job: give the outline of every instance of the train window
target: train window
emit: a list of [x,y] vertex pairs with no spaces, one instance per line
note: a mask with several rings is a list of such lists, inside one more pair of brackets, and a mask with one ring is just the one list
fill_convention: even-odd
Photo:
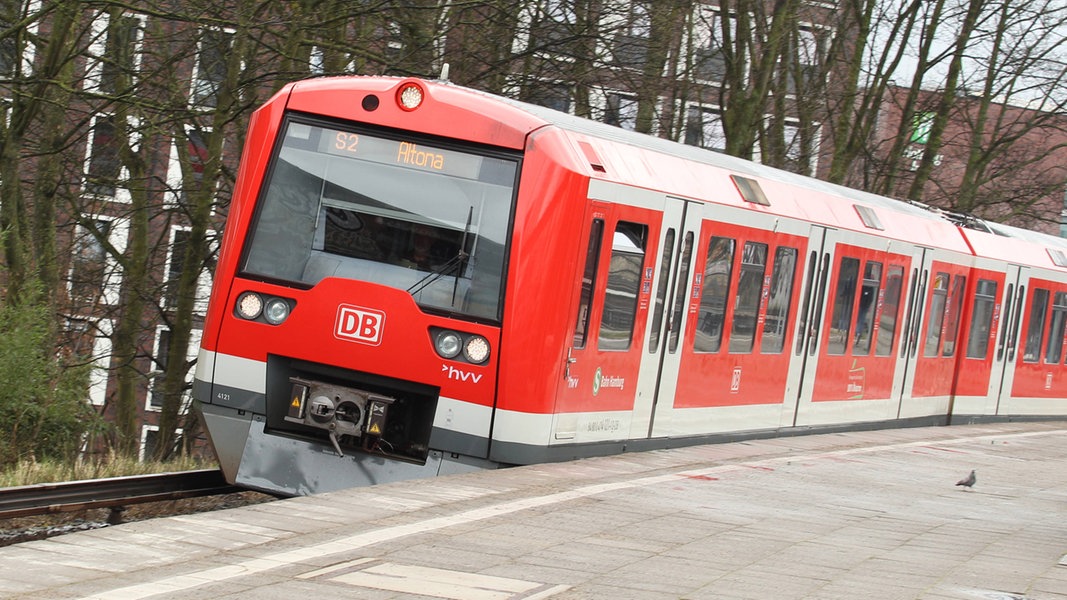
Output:
[[987,354],[998,285],[996,281],[984,279],[978,281],[972,312],[972,316],[966,351],[966,358],[973,359],[984,359]]
[[768,246],[762,243],[746,242],[743,247],[741,264],[735,298],[733,317],[729,339],[729,352],[734,353],[750,353],[753,349],[760,305],[763,282],[766,265]]
[[966,286],[966,276],[956,275],[953,279],[952,290],[946,308],[944,343],[942,353],[942,357],[949,357],[954,355],[956,342],[958,335],[959,322],[961,314]]
[[617,225],[614,234],[606,286],[607,286],[598,341],[598,350],[628,350],[631,344],[637,309],[642,267],[644,263],[646,238],[648,229],[646,225],[620,221]]
[[847,348],[859,268],[859,260],[855,258],[843,257],[839,264],[837,287],[834,293],[834,305],[832,309],[827,353],[833,355],[843,355]]
[[776,250],[773,268],[768,302],[760,346],[761,353],[768,354],[775,354],[783,351],[793,286],[798,249],[786,247],[780,247]]
[[884,295],[883,306],[878,323],[878,332],[876,337],[875,356],[887,356],[891,354],[897,326],[897,321],[899,314],[902,290],[904,267],[897,265],[891,265],[887,271]]
[[1046,349],[1045,362],[1049,364],[1058,364],[1061,357],[1065,331],[1065,316],[1067,316],[1067,293],[1061,292],[1056,292],[1053,298],[1051,324],[1049,328],[1049,337]]
[[594,219],[591,226],[589,241],[582,278],[582,285],[579,298],[577,318],[574,334],[573,346],[580,349],[585,347],[589,323],[589,314],[591,306],[601,241],[603,236],[604,223],[603,219]]
[[696,333],[694,339],[694,351],[703,353],[718,352],[721,346],[726,305],[732,273],[733,259],[736,241],[732,239],[714,236],[710,241],[705,263],[703,284],[697,318]]
[[936,357],[940,349],[942,330],[946,309],[947,299],[950,277],[946,272],[936,272],[933,276],[932,296],[927,325],[927,332],[924,343],[923,356],[928,357]]
[[1044,338],[1046,315],[1048,307],[1049,291],[1045,289],[1035,288],[1030,309],[1030,319],[1023,355],[1023,362],[1034,363],[1039,361],[1042,344]]
[[859,305],[855,323],[855,339],[853,347],[853,354],[865,356],[870,354],[871,343],[873,335],[874,318],[877,306],[877,297],[881,286],[882,264],[874,261],[867,261],[864,267],[864,274],[860,292]]
[[672,353],[676,352],[678,346],[682,319],[687,300],[686,292],[688,284],[690,267],[693,249],[694,236],[692,231],[686,233],[682,246],[675,293],[671,317],[669,322],[668,343],[668,351]]
[[1007,339],[1007,334],[1010,328],[1009,318],[1012,312],[1013,290],[1014,285],[1009,282],[1007,293],[1005,299],[1005,306],[1002,314],[1000,332],[996,360],[1002,360],[1004,357],[1004,352]]
[[419,143],[417,149],[411,142],[294,118],[287,120],[260,195],[242,259],[242,273],[262,279],[310,287],[329,277],[366,281],[406,291],[423,308],[482,319],[498,320],[501,316],[504,270],[519,157],[477,151],[476,146],[445,146]]
[[661,262],[655,304],[652,317],[653,321],[650,333],[648,351],[652,354],[657,350],[660,338],[664,308],[669,281],[668,281],[674,250],[674,244],[676,233],[674,228],[669,228],[662,243]]
[[818,256],[816,252],[812,251],[809,259],[803,303],[801,307],[799,333],[797,337],[794,353],[797,357],[802,353],[808,330],[808,321],[810,308],[811,298],[816,281],[815,280]]

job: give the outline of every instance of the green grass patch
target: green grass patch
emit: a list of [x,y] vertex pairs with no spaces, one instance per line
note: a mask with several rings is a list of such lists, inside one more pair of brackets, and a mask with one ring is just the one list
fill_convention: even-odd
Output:
[[12,487],[45,483],[51,483],[137,475],[217,468],[217,462],[191,457],[182,457],[171,461],[163,462],[142,461],[114,456],[101,460],[81,460],[74,462],[24,461],[0,472],[0,487]]

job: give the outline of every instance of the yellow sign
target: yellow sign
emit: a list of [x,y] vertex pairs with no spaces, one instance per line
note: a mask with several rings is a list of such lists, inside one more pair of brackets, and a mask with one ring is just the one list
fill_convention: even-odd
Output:
[[380,435],[381,431],[379,426],[377,423],[373,423],[368,429],[368,433],[375,435]]

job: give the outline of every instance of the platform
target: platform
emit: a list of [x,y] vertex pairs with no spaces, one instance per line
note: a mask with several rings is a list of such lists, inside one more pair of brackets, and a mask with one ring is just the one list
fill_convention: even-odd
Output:
[[[683,448],[413,481],[281,501],[211,513],[138,522],[0,548],[0,597],[74,599],[246,598],[260,600],[300,598],[437,599],[799,599],[1067,599],[1067,422],[990,424],[813,435]],[[978,476],[973,490],[954,485],[973,468]]]

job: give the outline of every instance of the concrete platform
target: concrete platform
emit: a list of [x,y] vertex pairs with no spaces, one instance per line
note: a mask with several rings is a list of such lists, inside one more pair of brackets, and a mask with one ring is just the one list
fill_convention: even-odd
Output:
[[[1067,599],[1067,423],[1014,423],[831,434],[713,445],[480,473],[351,490],[212,513],[133,523],[0,549],[0,597],[131,600],[145,598],[317,598],[420,599],[792,599]],[[973,468],[979,479],[972,491],[954,485]]]

